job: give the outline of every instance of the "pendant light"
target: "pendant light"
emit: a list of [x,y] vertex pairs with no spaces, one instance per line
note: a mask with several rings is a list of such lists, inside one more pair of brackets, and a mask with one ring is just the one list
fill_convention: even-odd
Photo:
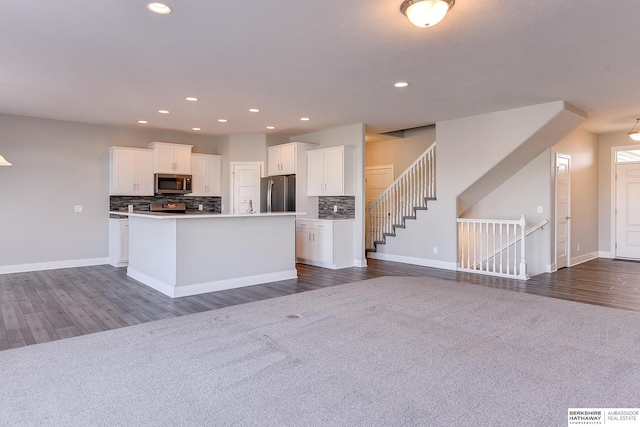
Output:
[[628,133],[629,137],[634,140],[636,141],[640,141],[640,131],[636,130],[634,130],[640,121],[640,118],[638,118],[637,117],[636,122],[632,129]]
[[0,166],[11,166],[12,164],[5,159],[1,154],[0,156]]
[[445,16],[449,10],[453,7],[455,0],[404,0],[401,6],[401,12],[406,15],[411,22],[416,26],[421,27],[429,27],[438,24]]

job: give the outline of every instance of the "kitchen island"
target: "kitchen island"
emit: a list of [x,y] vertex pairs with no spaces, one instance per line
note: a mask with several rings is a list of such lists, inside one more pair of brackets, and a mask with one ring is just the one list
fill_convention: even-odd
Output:
[[282,280],[297,278],[295,263],[295,212],[232,215],[220,214],[176,214],[145,212],[110,212],[129,217],[129,262],[127,275],[173,298]]

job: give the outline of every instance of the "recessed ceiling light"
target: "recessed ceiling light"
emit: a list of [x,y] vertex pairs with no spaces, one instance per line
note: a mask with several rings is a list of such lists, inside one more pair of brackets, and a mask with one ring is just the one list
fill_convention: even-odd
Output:
[[272,130],[276,128],[273,126],[267,126],[266,128]]
[[249,112],[256,113],[260,111],[260,110],[255,108],[251,108],[250,110],[249,108]]
[[192,130],[196,131],[200,131],[202,129],[198,127],[193,127]]
[[302,121],[308,121],[311,119],[307,117],[303,117],[299,119]]
[[185,99],[188,101],[194,102],[198,101],[198,98],[194,97],[186,97]]
[[152,12],[157,14],[166,15],[171,13],[171,9],[167,4],[157,2],[147,3],[147,9]]
[[167,110],[158,110],[158,113],[165,114],[169,114],[169,111]]
[[404,88],[409,86],[410,85],[406,82],[398,82],[394,84],[394,87],[399,88]]
[[146,124],[149,122],[145,120],[138,120],[138,122],[136,123],[142,124]]
[[226,123],[227,121],[227,119],[218,119],[218,122],[222,123]]

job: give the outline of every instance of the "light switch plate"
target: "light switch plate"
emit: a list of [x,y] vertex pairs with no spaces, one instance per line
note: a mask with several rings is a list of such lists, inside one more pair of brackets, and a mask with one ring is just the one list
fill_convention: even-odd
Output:
[[74,205],[74,212],[78,213],[83,211],[83,206],[81,205]]

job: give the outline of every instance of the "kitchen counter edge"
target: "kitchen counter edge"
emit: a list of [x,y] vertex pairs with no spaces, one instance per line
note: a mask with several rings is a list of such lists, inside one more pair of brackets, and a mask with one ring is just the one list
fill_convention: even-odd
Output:
[[139,217],[155,219],[189,219],[212,218],[237,218],[287,216],[305,215],[307,213],[301,212],[280,212],[266,213],[244,214],[238,214],[198,213],[194,214],[184,213],[161,213],[142,211],[127,212],[117,211],[110,211],[109,214],[127,217]]

